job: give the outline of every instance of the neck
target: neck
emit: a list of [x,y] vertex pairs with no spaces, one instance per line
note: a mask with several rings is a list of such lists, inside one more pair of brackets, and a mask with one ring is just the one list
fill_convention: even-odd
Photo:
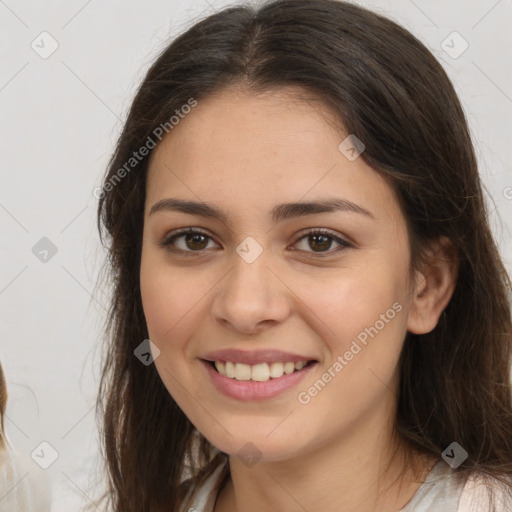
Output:
[[[372,512],[377,509],[381,512],[396,512],[405,506],[419,487],[434,463],[434,459],[413,451],[393,434],[392,424],[388,424],[385,430],[376,422],[367,420],[364,425],[360,424],[341,439],[315,447],[309,451],[285,460],[273,461],[262,460],[248,468],[238,457],[230,456],[230,478],[219,494],[214,512],[258,512],[262,510],[297,512],[320,510],[326,512]],[[406,464],[406,453],[411,454],[412,468]]]

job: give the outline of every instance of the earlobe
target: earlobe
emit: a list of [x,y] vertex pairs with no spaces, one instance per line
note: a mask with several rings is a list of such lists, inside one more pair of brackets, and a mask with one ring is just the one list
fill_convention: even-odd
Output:
[[407,330],[415,334],[425,334],[432,331],[438,323],[440,317],[450,300],[455,289],[458,271],[458,261],[457,252],[451,241],[443,236],[431,244],[428,250],[427,261],[421,272],[418,272],[414,291],[414,295],[408,319]]

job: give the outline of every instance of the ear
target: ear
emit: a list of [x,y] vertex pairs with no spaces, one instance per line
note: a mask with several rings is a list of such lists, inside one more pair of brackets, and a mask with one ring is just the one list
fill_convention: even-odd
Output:
[[448,304],[455,289],[458,272],[458,261],[457,252],[453,244],[448,238],[443,236],[431,243],[427,251],[427,260],[422,270],[418,272],[413,293],[413,299],[408,319],[407,330],[415,334],[425,334],[432,331],[436,326],[442,313]]

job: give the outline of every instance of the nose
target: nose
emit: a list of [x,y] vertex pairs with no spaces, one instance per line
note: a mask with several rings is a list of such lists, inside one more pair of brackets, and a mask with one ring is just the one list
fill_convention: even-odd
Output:
[[254,334],[286,320],[290,314],[291,302],[288,289],[276,271],[269,266],[271,254],[268,258],[266,252],[265,250],[254,262],[249,263],[235,253],[232,269],[221,282],[217,288],[217,293],[213,300],[212,307],[212,313],[214,320],[222,324],[226,328],[245,334]]

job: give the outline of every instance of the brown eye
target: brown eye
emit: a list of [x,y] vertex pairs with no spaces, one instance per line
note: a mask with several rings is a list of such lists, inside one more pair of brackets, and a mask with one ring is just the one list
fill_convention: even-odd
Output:
[[[303,247],[299,249],[306,252],[310,252],[314,254],[322,255],[322,253],[329,255],[352,246],[353,245],[328,231],[316,230],[305,234],[304,236],[299,239],[298,243],[303,243]],[[333,242],[338,244],[338,246],[332,250],[331,249]]]
[[309,235],[309,246],[313,249],[323,251],[327,250],[331,247],[332,243],[332,238],[324,235],[312,234],[314,235]]
[[201,234],[194,233],[184,235],[185,245],[192,250],[198,250],[205,249],[207,245],[207,237]]
[[186,229],[172,234],[161,241],[159,245],[173,252],[190,253],[201,252],[208,248],[208,244],[214,240],[205,232],[195,229]]

